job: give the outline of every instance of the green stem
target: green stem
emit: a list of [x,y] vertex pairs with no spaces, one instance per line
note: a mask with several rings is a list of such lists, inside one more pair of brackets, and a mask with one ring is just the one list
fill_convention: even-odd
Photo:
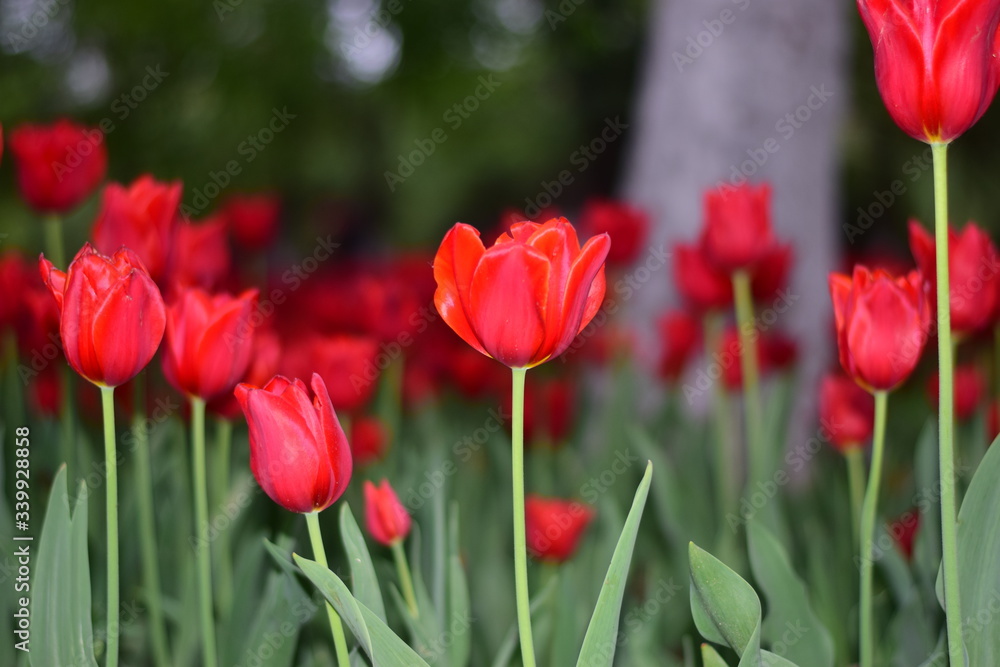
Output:
[[762,444],[762,412],[760,395],[758,358],[756,341],[757,335],[754,321],[753,304],[750,277],[746,271],[740,270],[733,274],[735,305],[741,352],[740,356],[743,385],[744,409],[746,416],[748,457],[750,468],[748,487],[764,479],[767,457]]
[[119,655],[119,550],[118,517],[117,459],[114,406],[114,387],[101,386],[104,429],[105,451],[107,539],[107,608],[106,667],[117,667]]
[[526,372],[526,368],[513,368],[512,373],[512,457],[515,581],[518,626],[523,667],[535,667],[530,610],[530,601],[528,588],[524,488],[524,446],[523,437],[524,393]]
[[65,256],[62,220],[58,214],[48,214],[43,220],[43,229],[46,251],[48,258],[54,266],[63,271],[67,270]]
[[[326,608],[338,661],[339,667],[349,667],[350,661],[346,638],[340,618],[332,606],[327,602]],[[312,512],[305,515],[313,553],[317,563],[325,568],[329,567],[322,538],[318,512]]]
[[203,635],[203,667],[217,667],[217,654],[212,587],[211,558],[207,493],[205,437],[205,400],[191,396],[194,485],[195,523],[200,618]]
[[965,659],[962,641],[962,625],[958,565],[957,528],[957,507],[954,468],[953,365],[953,350],[950,316],[950,292],[948,222],[947,144],[932,144],[933,164],[934,168],[937,319],[940,388],[939,395],[939,469],[940,475],[944,589],[949,658],[951,665],[958,667],[964,665]]
[[[60,417],[62,428],[62,435],[60,443],[60,454],[67,467],[67,478],[73,480],[73,464],[75,440],[75,417],[73,407],[73,370],[64,365],[61,369],[62,398],[60,409]],[[45,216],[42,223],[46,253],[49,260],[60,270],[67,271],[65,256],[62,220],[58,214],[50,214]]]
[[860,547],[862,543],[858,539],[862,533],[860,524],[865,492],[864,450],[860,445],[849,447],[845,453],[848,470],[849,494],[850,494],[852,527],[856,540],[855,546]]
[[860,602],[860,667],[873,667],[875,642],[874,637],[872,599],[873,565],[873,547],[877,509],[883,461],[887,406],[887,391],[876,391],[874,395],[875,399],[875,418],[873,448],[870,474],[862,508],[861,531],[858,539],[861,546],[860,557],[861,579]]
[[419,616],[419,609],[416,598],[410,570],[403,545],[403,539],[398,539],[392,543],[391,547],[403,595],[411,615],[416,620]]
[[[217,439],[215,451],[216,459],[213,466],[213,477],[214,503],[218,512],[224,510],[230,488],[230,467],[232,432],[232,423],[226,419],[219,419],[217,423]],[[214,552],[216,567],[218,604],[222,618],[227,618],[231,609],[233,596],[232,563],[230,548],[230,532],[232,524],[227,529],[219,531]]]
[[146,418],[145,385],[146,376],[144,372],[134,379],[133,434],[135,438],[136,464],[136,480],[138,492],[139,535],[144,586],[148,603],[153,654],[155,667],[167,667],[171,664],[168,651],[166,629],[163,611],[155,532],[154,495]]
[[[713,415],[714,448],[716,473],[716,490],[719,516],[723,517],[737,510],[737,504],[735,496],[737,492],[739,460],[732,446],[730,411],[728,405],[729,397],[722,382],[715,382],[713,388],[713,397],[712,401]],[[720,314],[714,313],[706,316],[704,322],[706,356],[710,358],[712,354],[721,351],[724,321]]]

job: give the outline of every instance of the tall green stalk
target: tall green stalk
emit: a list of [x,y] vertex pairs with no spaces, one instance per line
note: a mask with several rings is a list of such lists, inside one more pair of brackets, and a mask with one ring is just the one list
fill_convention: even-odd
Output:
[[146,377],[144,373],[135,378],[135,385],[132,428],[136,446],[136,478],[138,493],[139,532],[143,581],[148,606],[154,663],[157,667],[167,667],[171,664],[168,650],[166,629],[163,611],[155,532],[154,495],[146,418],[145,383]]
[[[865,492],[864,449],[859,445],[849,447],[845,453],[848,470],[848,478],[851,507],[851,517],[853,532],[856,538],[860,538],[861,532],[860,524]],[[860,540],[855,543],[856,548],[860,548],[864,544]]]
[[[60,419],[62,430],[60,441],[60,456],[66,465],[68,479],[73,480],[76,437],[75,433],[76,427],[73,406],[74,386],[74,375],[71,368],[64,364],[60,370],[60,377],[62,392],[60,411]],[[50,214],[43,219],[43,230],[46,254],[49,260],[61,270],[67,270],[65,255],[62,218],[55,214]]]
[[950,290],[948,224],[947,144],[932,144],[935,202],[935,238],[936,260],[937,320],[940,386],[939,395],[939,470],[940,474],[944,588],[949,660],[952,666],[961,667],[965,662],[962,638],[962,622],[958,565],[957,528],[957,506],[954,469],[953,360],[954,352],[950,319]]
[[[217,423],[215,457],[212,473],[214,481],[212,485],[215,504],[217,511],[224,508],[230,491],[230,466],[232,435],[232,422],[221,417]],[[219,608],[223,618],[227,618],[231,610],[233,597],[232,557],[231,550],[231,532],[234,524],[230,523],[226,529],[219,531],[213,552],[215,557],[218,601]]]
[[196,551],[198,578],[200,618],[202,634],[203,667],[217,667],[217,650],[213,603],[211,563],[211,552],[209,542],[209,524],[207,492],[205,438],[205,400],[191,396],[194,486]]
[[408,564],[402,539],[398,539],[392,543],[391,547],[403,596],[412,617],[419,618],[419,609],[416,597],[410,569]]
[[525,378],[527,369],[515,367],[512,371],[512,457],[514,536],[515,586],[519,635],[523,667],[535,667],[535,660],[531,623],[527,567],[524,485],[524,454],[523,431]]
[[861,529],[859,540],[861,547],[859,554],[860,560],[860,667],[873,667],[875,642],[874,637],[872,600],[873,574],[873,545],[884,454],[884,445],[887,409],[887,391],[876,391],[874,395],[875,399],[875,417],[873,447],[870,474],[862,508]]
[[[738,485],[739,458],[733,445],[728,393],[721,382],[716,382],[713,387],[712,406],[713,412],[712,427],[714,435],[714,446],[717,502],[720,517],[725,517],[729,513],[738,511],[736,497]],[[723,319],[720,313],[710,313],[704,319],[705,345],[706,355],[710,358],[713,353],[720,351],[723,338]],[[727,533],[733,532],[725,529]]]
[[114,406],[114,387],[101,386],[105,446],[107,558],[107,620],[106,643],[106,667],[117,667],[119,656],[120,619],[119,612],[119,546],[118,521],[117,457]]
[[750,277],[748,271],[740,270],[733,274],[735,305],[741,352],[740,357],[743,385],[744,407],[746,416],[748,457],[750,471],[748,487],[764,479],[767,472],[763,469],[767,460],[767,452],[763,451],[762,434],[762,414],[757,347],[756,343],[757,333],[754,321],[753,302]]
[[[350,658],[345,635],[340,617],[331,605],[327,603],[326,608],[338,662],[339,667],[350,667]],[[328,564],[319,523],[319,512],[312,512],[305,515],[314,557],[317,563],[328,569]]]

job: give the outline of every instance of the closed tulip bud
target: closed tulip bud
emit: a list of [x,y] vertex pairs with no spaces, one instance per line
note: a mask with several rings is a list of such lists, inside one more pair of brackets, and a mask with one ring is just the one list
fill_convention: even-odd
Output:
[[101,205],[92,233],[95,244],[101,250],[110,251],[122,246],[133,249],[146,265],[151,276],[159,282],[164,278],[168,267],[178,209],[182,192],[181,182],[166,183],[158,182],[148,174],[140,177],[127,187],[117,183],[111,183],[104,188]]
[[898,278],[878,269],[873,272],[862,266],[856,266],[852,276],[831,273],[829,281],[834,310],[839,354],[842,367],[857,382],[870,391],[885,391],[893,389],[909,377],[920,359],[929,334],[931,313],[924,280],[918,270]]
[[915,139],[929,143],[947,143],[965,132],[983,115],[992,101],[1000,83],[1000,66],[997,59],[997,33],[1000,22],[1000,0],[858,0],[858,8],[874,47],[876,83],[889,114],[901,129]]
[[[989,235],[976,224],[969,222],[959,234],[949,228],[948,237],[950,310],[952,331],[959,334],[975,333],[993,323],[996,311],[1000,303],[1000,256]],[[916,221],[910,221],[909,228],[910,247],[919,268],[927,283],[932,303],[936,303],[935,239]]]
[[[277,335],[269,329],[255,328],[252,336],[253,340],[249,366],[241,382],[255,386],[263,385],[278,372],[282,352],[281,343]],[[239,404],[231,391],[217,396],[207,403],[208,410],[220,417],[227,420],[235,419],[241,412]]]
[[278,230],[281,208],[281,203],[277,196],[268,193],[235,195],[227,199],[220,212],[220,216],[225,220],[229,231],[236,243],[249,250],[262,250],[267,248],[273,241]]
[[607,265],[625,267],[634,263],[642,252],[648,236],[649,220],[646,213],[624,202],[604,199],[591,199],[586,202],[581,212],[581,230],[590,236],[607,233],[612,241],[607,258]]
[[563,562],[569,559],[575,552],[583,533],[595,516],[595,511],[590,507],[577,502],[533,495],[529,495],[525,501],[526,540],[528,550],[535,558],[557,562]]
[[197,288],[190,288],[182,291],[176,300],[168,307],[163,366],[164,375],[171,385],[184,394],[208,401],[232,390],[245,377],[253,347],[253,327],[250,320],[257,304],[257,289],[251,289],[236,297],[228,294],[211,295]]
[[824,434],[833,446],[842,452],[854,447],[862,447],[872,435],[874,427],[874,398],[851,378],[840,374],[823,377],[820,390],[820,419]]
[[73,369],[89,381],[100,386],[116,387],[133,378],[149,363],[161,342],[166,322],[165,306],[159,291],[136,254],[124,247],[110,257],[100,254],[86,243],[76,256],[65,273],[56,269],[44,256],[40,258],[40,269],[43,280],[55,299],[60,312],[59,328],[65,356]]
[[[985,392],[985,379],[979,368],[972,364],[961,364],[954,369],[953,385],[954,413],[955,417],[960,420],[965,420],[974,416],[980,405]],[[940,376],[937,372],[928,380],[927,393],[936,409],[939,403]]]
[[272,500],[292,512],[308,513],[325,509],[335,502],[347,488],[352,472],[352,462],[349,445],[329,399],[325,383],[314,373],[311,380],[312,396],[304,383],[297,379],[291,381],[282,376],[276,376],[262,388],[242,383],[236,386],[235,393],[249,425],[250,466],[255,479]]
[[66,119],[61,119],[50,125],[22,125],[13,131],[10,138],[10,149],[14,156],[19,191],[23,199],[35,210],[42,213],[63,213],[74,209],[98,187],[105,177],[108,161],[103,132],[95,128],[88,128]]
[[370,416],[362,416],[351,420],[351,446],[353,458],[357,465],[362,466],[379,461],[384,457],[388,443],[388,435],[387,430],[380,419]]
[[733,305],[733,292],[731,276],[711,265],[701,245],[677,244],[674,248],[674,281],[681,296],[691,307],[699,311],[725,310]]
[[410,515],[399,500],[397,495],[387,480],[383,479],[378,487],[370,481],[365,481],[364,486],[366,527],[371,536],[378,542],[386,546],[390,546],[406,538],[410,531],[412,522]]
[[921,519],[919,508],[913,508],[894,520],[886,527],[892,538],[902,554],[908,561],[912,559],[915,539],[920,527]]
[[512,368],[529,368],[559,356],[596,314],[602,303],[605,291],[604,264],[611,242],[606,234],[591,238],[581,248],[575,229],[564,217],[541,224],[526,222],[515,224],[488,249],[484,247],[477,230],[465,224],[456,224],[446,235],[434,259],[434,274],[437,284],[434,300],[442,319],[470,346]]
[[729,273],[739,270],[749,270],[773,250],[776,243],[771,227],[770,212],[770,189],[768,185],[753,186],[747,184],[736,187],[725,186],[705,193],[705,223],[702,235],[702,242],[708,259],[720,270]]

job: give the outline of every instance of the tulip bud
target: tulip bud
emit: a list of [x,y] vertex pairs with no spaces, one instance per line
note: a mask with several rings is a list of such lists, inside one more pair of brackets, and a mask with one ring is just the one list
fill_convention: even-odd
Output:
[[[985,381],[983,375],[975,365],[969,364],[958,365],[954,370],[953,386],[954,412],[955,417],[960,420],[965,420],[974,416],[980,404],[985,391]],[[939,405],[940,375],[936,373],[928,380],[927,392],[935,408]]]
[[395,492],[387,480],[383,479],[377,488],[371,481],[365,481],[364,486],[366,526],[373,539],[386,546],[390,546],[397,542],[405,539],[410,532],[412,520],[406,509],[400,502]]
[[104,179],[107,168],[107,154],[103,133],[96,128],[88,128],[63,118],[51,125],[22,125],[13,131],[10,138],[10,149],[14,156],[18,187],[21,195],[34,210],[46,213],[63,213],[74,209],[95,190]]
[[825,435],[834,447],[843,452],[850,448],[863,446],[871,437],[874,427],[874,398],[851,378],[838,374],[832,374],[823,378],[820,390],[820,420]]
[[746,184],[736,187],[725,186],[705,193],[705,211],[706,219],[702,235],[702,241],[708,260],[726,273],[752,269],[768,254],[773,251],[776,244],[771,227],[770,214],[770,187],[765,184],[756,187]]
[[583,532],[595,516],[595,511],[590,507],[577,502],[542,497],[537,495],[529,495],[525,502],[525,514],[527,547],[531,554],[538,559],[563,562],[569,559],[575,552]]
[[649,219],[646,213],[624,202],[602,199],[591,199],[586,202],[581,212],[581,229],[589,236],[607,233],[611,240],[611,244],[607,258],[607,264],[611,266],[627,267],[637,261],[648,236]]

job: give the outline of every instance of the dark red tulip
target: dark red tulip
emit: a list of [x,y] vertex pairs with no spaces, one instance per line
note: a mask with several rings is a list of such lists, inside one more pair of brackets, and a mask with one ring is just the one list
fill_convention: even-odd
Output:
[[280,200],[276,195],[268,193],[234,195],[227,199],[220,212],[220,218],[225,221],[233,238],[241,247],[251,250],[263,250],[273,242],[277,234],[281,208]]
[[701,240],[707,259],[722,271],[729,273],[739,270],[751,270],[766,256],[773,251],[776,243],[772,232],[770,216],[770,187],[765,184],[758,186],[746,184],[737,187],[725,186],[706,192],[704,204],[706,217]]
[[565,442],[572,430],[576,413],[576,397],[575,384],[570,378],[559,378],[546,379],[540,386],[540,404],[543,408],[540,421],[549,443],[555,447]]
[[[959,234],[949,228],[949,264],[951,329],[957,333],[964,334],[976,332],[994,322],[994,314],[1000,304],[1000,257],[989,235],[976,224],[969,222]],[[936,283],[935,240],[916,220],[911,220],[909,225],[910,247],[919,268],[929,286],[932,303],[936,303]]]
[[[0,331],[17,325],[24,307],[22,295],[27,288],[32,275],[28,263],[18,251],[8,251],[0,255],[0,292],[3,296],[0,300]],[[51,302],[51,298],[47,299]]]
[[164,278],[168,265],[176,218],[182,192],[181,182],[165,183],[159,182],[149,175],[143,175],[127,187],[117,183],[111,183],[104,188],[100,210],[92,232],[95,245],[104,252],[112,252],[123,246],[130,248],[145,262],[151,276],[159,282]]
[[50,365],[41,370],[38,375],[30,380],[29,387],[31,402],[34,408],[40,415],[53,418],[58,416],[62,402],[63,393],[60,376],[55,367]]
[[920,527],[921,520],[921,516],[918,508],[913,508],[894,520],[886,527],[890,535],[907,561],[912,560],[915,539]]
[[[758,337],[756,345],[759,372],[762,376],[773,372],[786,370],[797,362],[798,347],[794,340],[779,332],[769,332]],[[742,367],[740,360],[742,345],[737,329],[729,326],[724,333],[721,343],[722,349],[715,358],[722,367],[722,378],[726,388],[732,391],[741,391],[743,386]]]
[[95,385],[114,387],[123,384],[139,373],[153,357],[163,336],[166,321],[165,308],[161,295],[138,256],[124,247],[110,257],[100,254],[86,243],[73,260],[66,273],[58,270],[44,257],[40,257],[40,269],[43,280],[55,299],[60,311],[60,333],[66,358],[73,369]]
[[831,273],[829,281],[834,310],[840,361],[845,371],[861,385],[872,391],[882,391],[894,389],[911,374],[922,354],[930,329],[931,312],[924,280],[918,270],[898,279],[877,268],[874,272],[857,265],[852,276]]
[[351,446],[353,458],[357,465],[364,466],[382,460],[386,452],[389,440],[387,430],[381,420],[373,416],[358,416],[351,421]]
[[335,502],[346,490],[352,473],[352,461],[349,445],[332,406],[323,380],[314,373],[311,380],[312,395],[301,380],[275,376],[263,389],[243,383],[236,386],[235,393],[249,425],[250,458],[251,470],[259,485],[276,503],[293,512],[306,513],[323,510]]
[[[953,383],[954,413],[955,417],[960,420],[965,420],[974,416],[980,405],[985,393],[986,385],[984,375],[975,364],[963,364],[955,367]],[[935,373],[928,381],[927,392],[935,408],[939,405],[939,395],[940,383],[939,374]]]
[[751,280],[752,293],[755,301],[766,302],[775,298],[778,294],[779,290],[787,284],[793,261],[794,255],[791,245],[787,244],[776,244],[757,264],[752,271]]
[[366,527],[373,539],[387,547],[405,539],[410,531],[412,523],[410,515],[387,480],[383,479],[378,486],[367,480],[364,485]]
[[526,538],[528,551],[536,558],[556,562],[565,562],[575,553],[582,534],[595,516],[595,511],[590,507],[581,503],[531,494],[527,496],[525,503]]
[[189,288],[182,291],[167,310],[167,321],[163,361],[164,375],[171,385],[186,396],[197,397],[207,401],[231,391],[244,377],[248,368],[253,347],[253,317],[257,301],[257,289],[251,289],[238,296],[226,294],[211,295],[197,288]]
[[674,280],[680,294],[689,306],[699,311],[726,310],[733,305],[733,291],[731,277],[710,263],[702,247],[695,244],[677,244],[674,248]]
[[[245,375],[242,379],[244,383],[255,386],[262,386],[278,372],[280,363],[282,351],[280,341],[277,335],[269,329],[261,328],[255,328],[252,336],[253,340],[250,363]],[[239,416],[241,409],[232,392],[228,392],[217,396],[208,402],[207,407],[212,413],[224,419],[232,420]]]
[[851,448],[864,446],[872,435],[874,427],[874,400],[872,395],[863,389],[851,378],[841,374],[830,374],[823,378],[820,390],[820,415],[821,425],[832,445],[842,452]]
[[700,319],[683,310],[677,310],[666,313],[659,319],[658,326],[662,348],[659,367],[659,375],[668,382],[676,382],[683,373],[687,365],[700,346],[702,337],[702,327]]
[[858,0],[858,7],[874,48],[876,81],[884,103],[897,125],[913,138],[929,143],[947,143],[965,132],[986,112],[1000,84],[1000,65],[997,60],[998,24],[1000,20],[1000,3],[996,0]]
[[607,258],[607,265],[625,267],[634,263],[642,252],[648,236],[649,220],[646,213],[624,202],[607,199],[590,199],[583,205],[580,224],[581,232],[588,236],[592,236],[607,233],[612,241]]
[[384,368],[378,365],[379,342],[371,337],[335,334],[330,336],[313,336],[297,342],[287,343],[282,365],[286,372],[303,374],[312,369],[324,379],[334,408],[339,411],[355,412],[363,408],[373,396]]
[[93,192],[104,179],[107,168],[107,154],[103,134],[99,129],[83,126],[66,119],[61,119],[50,125],[25,124],[15,129],[10,135],[10,149],[14,155],[18,188],[22,197],[32,208],[41,213],[63,213],[75,208]]
[[604,264],[610,245],[607,235],[594,236],[581,248],[574,228],[566,219],[558,217],[543,224],[517,223],[488,250],[483,246],[477,230],[465,224],[456,224],[446,235],[434,259],[434,274],[437,284],[434,301],[443,319],[470,346],[512,368],[533,367],[561,354],[598,311],[605,293]]
[[197,224],[182,220],[175,226],[170,257],[169,284],[172,289],[195,287],[210,291],[220,288],[228,276],[231,268],[231,259],[225,221],[215,216]]

